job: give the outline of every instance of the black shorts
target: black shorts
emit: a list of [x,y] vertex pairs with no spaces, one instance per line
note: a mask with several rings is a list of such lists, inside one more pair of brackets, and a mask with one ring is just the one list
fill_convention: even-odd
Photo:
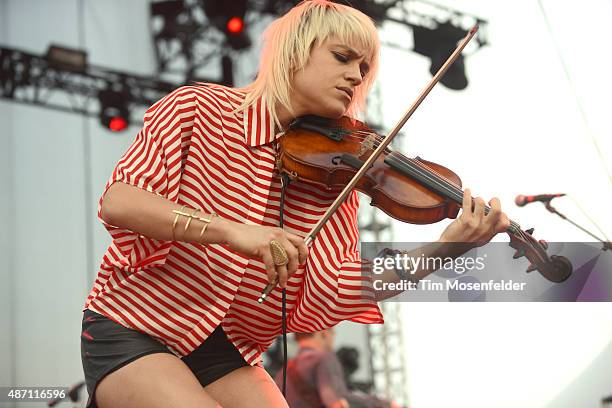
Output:
[[[94,395],[96,387],[105,376],[139,358],[152,353],[172,353],[169,349],[157,340],[148,335],[132,329],[127,328],[100,314],[89,310],[85,310],[83,316],[81,340],[81,356],[89,398],[87,404],[87,408],[96,408]],[[234,370],[248,365],[236,348],[227,338],[222,328],[218,326],[202,345],[186,356],[181,359],[191,370],[200,382],[202,386],[206,386]]]

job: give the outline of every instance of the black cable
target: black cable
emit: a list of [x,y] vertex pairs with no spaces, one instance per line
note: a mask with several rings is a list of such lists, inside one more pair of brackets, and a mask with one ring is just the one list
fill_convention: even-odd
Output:
[[[286,397],[286,385],[287,363],[287,340],[286,317],[286,289],[282,289],[282,324],[283,346],[283,376],[282,391],[283,397]],[[279,225],[282,229],[283,225],[284,201],[286,189],[290,181],[289,176],[285,173],[281,173],[281,187],[280,204]]]
[[283,397],[287,398],[286,397],[286,385],[287,363],[288,359],[287,358],[287,342],[286,319],[286,291],[284,288],[282,291],[282,320],[283,342],[283,376],[282,391]]

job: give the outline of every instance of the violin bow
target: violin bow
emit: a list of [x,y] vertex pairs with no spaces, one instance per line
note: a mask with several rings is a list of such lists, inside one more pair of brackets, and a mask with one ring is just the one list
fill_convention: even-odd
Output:
[[[478,25],[474,25],[454,51],[418,96],[411,106],[391,131],[371,154],[351,180],[304,239],[306,245],[310,246],[316,236],[323,226],[344,201],[355,186],[395,137],[434,87],[440,80],[478,31]],[[274,282],[267,285],[258,299],[258,303],[262,303],[278,283],[278,276]]]

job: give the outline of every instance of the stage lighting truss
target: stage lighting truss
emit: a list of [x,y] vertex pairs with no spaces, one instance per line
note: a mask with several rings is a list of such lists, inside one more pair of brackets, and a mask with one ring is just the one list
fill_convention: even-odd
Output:
[[401,302],[381,302],[379,306],[385,318],[385,325],[368,325],[368,354],[370,358],[371,379],[376,393],[396,402],[402,406],[408,406],[408,376],[404,351],[405,347],[403,331],[404,322]]
[[[251,42],[248,31],[256,15],[251,13],[246,0],[220,2],[208,0],[171,0],[151,3],[151,16],[150,25],[159,74],[178,75],[183,82],[198,81],[199,71],[216,72],[214,82],[232,86],[233,82],[233,75],[227,75],[227,58],[250,48]],[[240,19],[241,29],[237,31],[238,23],[236,19]]]
[[479,25],[479,30],[474,40],[470,43],[466,49],[451,66],[440,82],[449,89],[460,90],[465,89],[468,84],[464,61],[466,57],[488,43],[487,22],[480,18],[421,0],[414,0],[399,3],[388,11],[387,21],[403,25],[412,29],[413,37],[413,48],[408,48],[401,44],[387,42],[384,45],[418,53],[430,59],[431,63],[429,71],[433,76],[455,49],[460,40],[464,38],[472,26]]
[[[151,3],[151,17],[150,24],[157,62],[158,74],[163,75],[177,75],[185,82],[196,80],[199,72],[207,72],[208,76],[219,77],[215,82],[231,86],[235,85],[233,72],[227,72],[227,58],[231,59],[239,70],[244,70],[244,61],[252,71],[257,65],[251,62],[255,58],[251,45],[251,33],[258,35],[266,24],[296,5],[300,1],[246,0],[221,1],[213,0],[167,0]],[[379,22],[383,20],[387,10],[400,0],[375,1],[355,0],[351,4]],[[229,24],[232,18],[240,18],[242,30],[233,34]],[[248,79],[242,82],[248,82],[253,79],[254,72],[247,72]],[[210,75],[211,71],[217,74]]]
[[[249,46],[252,38],[260,35],[260,29],[274,18],[283,14],[300,1],[296,0],[240,0],[232,3],[209,0],[172,0],[151,3],[151,29],[159,74],[163,77],[174,75],[184,82],[196,80],[199,74],[206,73],[208,77],[218,78],[214,81],[227,85],[243,85],[251,81],[256,73],[256,51]],[[399,24],[413,31],[415,36],[425,37],[427,43],[432,36],[445,39],[439,48],[406,47],[409,39],[402,37],[401,42],[386,42],[382,45],[426,55],[432,61],[431,70],[435,69],[454,41],[454,36],[445,33],[464,33],[477,22],[481,29],[464,54],[469,55],[488,43],[486,21],[475,16],[431,3],[426,0],[351,0],[349,4],[372,17],[378,25]],[[468,84],[461,65],[464,61],[458,61],[442,83],[452,89],[462,89]],[[230,14],[235,14],[243,18],[244,27],[239,37],[231,37],[224,25]],[[222,62],[223,57],[232,59],[236,72],[229,75]]]
[[[50,64],[46,56],[39,56],[20,50],[9,48],[0,48],[0,97],[18,102],[40,106],[67,112],[71,112],[93,117],[99,117],[103,107],[99,95],[109,89],[121,89],[122,105],[121,113],[133,111],[134,106],[148,107],[179,85],[162,81],[153,78],[120,72],[89,65],[85,71],[79,72],[73,69],[61,68],[54,64]],[[143,119],[138,117],[129,118],[128,122],[139,123]]]
[[[386,21],[402,25],[411,29],[420,28],[434,31],[441,26],[450,26],[461,32],[465,35],[472,26],[478,24],[479,30],[474,39],[465,49],[464,54],[469,55],[475,52],[483,46],[488,44],[488,22],[480,17],[448,8],[425,0],[406,0],[398,2],[388,10]],[[405,40],[402,43],[388,42],[383,45],[414,52],[416,50],[405,46]]]

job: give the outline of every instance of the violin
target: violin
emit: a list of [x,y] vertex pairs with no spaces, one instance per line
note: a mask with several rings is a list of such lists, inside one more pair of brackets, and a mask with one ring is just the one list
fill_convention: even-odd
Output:
[[[372,204],[398,220],[418,224],[429,224],[448,218],[456,218],[464,200],[460,178],[452,171],[440,165],[418,158],[409,158],[388,148],[389,144],[477,32],[479,26],[474,26],[423,90],[409,109],[386,137],[378,135],[361,122],[347,117],[334,120],[313,116],[298,117],[280,139],[277,169],[292,178],[311,182],[327,188],[342,187],[343,190],[306,237],[304,242],[309,245],[324,224],[354,188],[372,197]],[[567,258],[560,256],[547,256],[547,242],[533,238],[533,229],[523,231],[518,223],[512,221],[506,232],[510,237],[510,246],[516,250],[514,259],[524,256],[530,261],[527,273],[537,269],[547,280],[557,283],[565,281],[572,274],[572,265]],[[265,287],[257,302],[262,303],[277,284],[279,279]],[[485,213],[490,212],[490,207],[485,207]]]
[[[416,157],[412,159],[386,146],[353,187],[371,198],[371,204],[397,220],[415,224],[431,224],[447,218],[456,218],[463,203],[463,192],[459,176],[444,166]],[[384,138],[373,131],[360,121],[346,117],[335,120],[314,116],[307,116],[296,119],[279,139],[279,152],[276,165],[279,172],[285,172],[289,177],[318,185],[326,189],[344,188],[354,177]],[[518,223],[511,221],[510,226],[506,231],[510,237],[510,246],[515,249],[514,259],[524,256],[530,261],[527,273],[537,269],[548,281],[558,283],[565,281],[572,274],[572,266],[567,258],[560,256],[547,256],[547,242],[533,238],[533,229],[523,231]],[[490,207],[485,206],[485,215],[490,211]]]

